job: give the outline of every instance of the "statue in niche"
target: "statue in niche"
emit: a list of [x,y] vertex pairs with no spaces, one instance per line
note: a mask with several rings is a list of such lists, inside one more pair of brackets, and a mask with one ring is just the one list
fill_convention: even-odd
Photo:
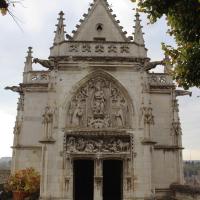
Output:
[[75,126],[81,126],[82,125],[83,111],[83,110],[80,104],[78,102],[78,104],[72,116],[72,124]]
[[94,94],[93,103],[92,107],[94,115],[99,117],[102,118],[99,116],[104,116],[105,110],[105,105],[106,101],[103,89],[101,87],[101,82],[99,82],[101,81],[97,82],[95,86],[95,90]]
[[124,123],[123,112],[121,108],[116,112],[115,117],[117,127],[123,127],[124,125]]
[[44,137],[47,139],[51,139],[52,137],[52,132],[53,118],[53,114],[49,106],[46,106],[45,111],[45,112],[42,116],[42,122],[44,126]]

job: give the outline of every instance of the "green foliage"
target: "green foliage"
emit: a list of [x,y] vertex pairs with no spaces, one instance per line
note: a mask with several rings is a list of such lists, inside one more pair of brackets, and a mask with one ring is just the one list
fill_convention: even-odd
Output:
[[[200,87],[200,22],[200,0],[139,0],[138,4],[140,11],[147,13],[149,19],[151,23],[154,23],[165,14],[169,28],[168,33],[174,37],[177,44],[177,48],[162,44],[166,54],[170,56],[171,63],[174,67],[173,75],[178,84],[186,89],[193,86]],[[130,0],[134,2],[137,0]]]
[[7,14],[9,4],[8,3],[6,0],[0,0],[0,12],[2,15],[6,15],[6,12]]

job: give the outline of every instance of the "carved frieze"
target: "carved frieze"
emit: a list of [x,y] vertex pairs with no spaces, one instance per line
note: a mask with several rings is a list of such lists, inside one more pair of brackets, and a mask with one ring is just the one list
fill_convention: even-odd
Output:
[[125,137],[115,136],[117,137],[111,136],[106,136],[108,137],[101,136],[95,137],[97,136],[87,136],[83,135],[81,136],[69,135],[65,135],[65,140],[64,138],[65,146],[64,144],[66,153],[78,153],[78,154],[82,153],[91,154],[100,153],[104,154],[113,153],[130,153],[131,150],[130,137]]
[[104,128],[125,128],[130,127],[130,110],[127,99],[126,99],[124,94],[114,82],[106,79],[105,77],[97,76],[89,81],[79,89],[72,99],[69,106],[67,114],[67,127],[84,127],[97,129]]
[[119,45],[121,46],[113,45],[114,44],[109,45],[97,44],[93,46],[94,45],[88,44],[71,44],[70,46],[69,44],[68,51],[71,52],[83,52],[89,53],[93,52],[100,53],[106,52],[107,53],[114,53],[129,54],[130,52],[130,47],[127,45]]

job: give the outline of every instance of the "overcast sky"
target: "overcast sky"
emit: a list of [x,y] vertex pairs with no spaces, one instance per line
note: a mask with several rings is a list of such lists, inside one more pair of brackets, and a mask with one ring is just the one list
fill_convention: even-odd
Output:
[[[12,152],[10,146],[12,146],[13,134],[12,135],[15,120],[18,95],[8,91],[4,90],[4,86],[18,85],[22,80],[22,75],[26,53],[28,46],[32,46],[34,51],[33,56],[44,59],[48,58],[49,54],[49,48],[52,46],[55,28],[57,21],[58,14],[62,9],[65,14],[66,31],[70,34],[81,17],[87,10],[92,0],[50,0],[24,0],[23,5],[17,4],[16,7],[12,9],[13,14],[17,17],[23,31],[21,31],[12,18],[8,15],[4,17],[0,16],[0,67],[1,71],[0,76],[0,157],[5,156],[11,156]],[[192,97],[179,97],[180,111],[180,116],[182,125],[183,133],[184,159],[189,159],[200,160],[200,98],[196,97],[200,95],[200,90],[194,88],[190,90],[194,93]],[[148,56],[153,60],[163,59],[163,53],[161,50],[161,42],[165,42],[168,44],[175,45],[173,39],[166,35],[167,26],[164,18],[154,25],[147,25],[147,21],[145,15],[142,15],[142,22],[144,35],[146,46],[148,49]],[[132,35],[134,23],[134,17],[135,11],[132,10],[134,6],[129,0],[108,0],[121,24],[128,33],[130,35]]]

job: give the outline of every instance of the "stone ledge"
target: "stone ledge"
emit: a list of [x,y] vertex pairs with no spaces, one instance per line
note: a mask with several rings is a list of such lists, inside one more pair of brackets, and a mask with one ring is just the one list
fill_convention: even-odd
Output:
[[141,143],[144,145],[155,145],[157,142],[154,141],[149,138],[144,138]]
[[39,143],[46,144],[52,144],[56,142],[53,138],[44,138],[38,142],[41,142]]
[[170,188],[172,192],[176,192],[192,195],[200,195],[200,187],[198,187],[187,185],[176,184],[172,184],[171,183]]
[[175,151],[184,149],[185,148],[173,145],[155,145],[154,148],[156,150],[173,151]]

